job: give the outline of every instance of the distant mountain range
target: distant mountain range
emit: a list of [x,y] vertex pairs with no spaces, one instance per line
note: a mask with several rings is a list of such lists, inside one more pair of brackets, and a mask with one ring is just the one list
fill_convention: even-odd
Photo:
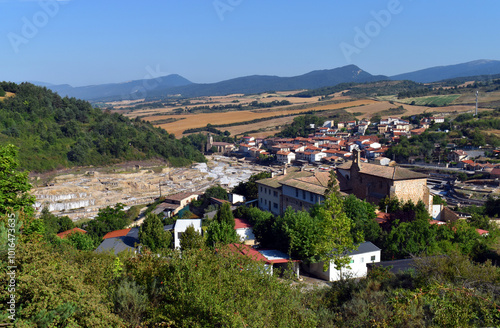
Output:
[[500,61],[492,60],[477,60],[475,61],[453,65],[433,67],[408,73],[391,76],[391,80],[410,80],[416,82],[426,83],[461,77],[500,74]]
[[359,83],[386,80],[408,80],[425,83],[461,77],[500,74],[500,61],[492,60],[478,60],[461,64],[435,67],[397,75],[389,77],[382,75],[373,75],[354,65],[350,65],[333,69],[313,71],[299,76],[289,77],[284,77],[260,75],[247,76],[214,83],[202,84],[192,82],[176,74],[161,77],[151,80],[138,80],[121,83],[105,84],[80,87],[73,87],[69,85],[53,85],[41,82],[31,82],[49,88],[63,96],[75,97],[91,101],[107,101],[145,98],[156,99],[171,96],[192,97],[225,95],[235,93],[242,93],[246,94],[259,93],[267,91],[282,91],[302,89],[314,89],[323,87],[334,86],[341,83],[355,82]]

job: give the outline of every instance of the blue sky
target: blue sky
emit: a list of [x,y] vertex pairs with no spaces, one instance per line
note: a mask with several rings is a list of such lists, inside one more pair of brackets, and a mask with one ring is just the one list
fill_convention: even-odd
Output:
[[58,1],[53,0],[35,1],[0,0],[0,59],[3,64],[0,69],[0,80],[20,81],[25,80],[50,82],[56,84],[68,83],[74,86],[118,82],[177,73],[194,82],[214,82],[236,77],[255,74],[286,76],[298,75],[317,69],[327,69],[354,64],[373,74],[392,75],[434,66],[453,64],[479,59],[500,59],[498,16],[500,5],[498,0],[468,1],[369,0],[347,1],[318,0],[310,3],[294,0],[224,0],[190,1],[186,0],[114,1],[80,0]]

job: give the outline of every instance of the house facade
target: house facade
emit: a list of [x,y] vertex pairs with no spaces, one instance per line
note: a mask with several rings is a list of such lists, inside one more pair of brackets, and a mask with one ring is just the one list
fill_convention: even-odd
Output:
[[268,211],[276,215],[282,215],[289,205],[296,210],[308,210],[315,204],[321,203],[324,199],[324,194],[328,184],[329,178],[329,172],[318,172],[297,171],[271,178],[256,181],[258,190],[258,207],[262,210]]
[[350,253],[349,252],[350,261],[349,268],[345,268],[340,270],[336,269],[334,263],[330,262],[328,269],[324,272],[324,262],[312,263],[308,266],[308,271],[325,280],[332,281],[337,281],[343,278],[360,278],[366,276],[367,272],[367,264],[372,263],[377,263],[381,261],[381,250],[371,242],[364,242],[358,246],[358,249]]

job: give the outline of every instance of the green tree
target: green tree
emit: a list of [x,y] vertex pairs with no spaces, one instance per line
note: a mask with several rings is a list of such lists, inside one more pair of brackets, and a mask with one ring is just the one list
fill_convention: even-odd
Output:
[[233,226],[224,221],[219,221],[215,220],[211,222],[207,229],[207,235],[206,242],[207,246],[212,247],[216,246],[217,244],[221,244],[225,245],[238,242],[239,240],[238,236]]
[[87,223],[86,227],[84,229],[94,238],[100,240],[106,233],[117,230],[123,229],[130,224],[130,220],[127,215],[127,212],[123,211],[124,205],[118,202],[114,207],[108,206],[99,210],[98,214],[95,219]]
[[185,232],[181,235],[180,240],[180,246],[182,251],[192,249],[200,249],[204,245],[204,241],[203,238],[199,232],[195,230],[194,226],[190,224],[190,226],[186,228]]
[[332,169],[330,173],[330,179],[325,194],[325,201],[315,210],[315,216],[322,231],[319,241],[316,246],[318,260],[325,262],[325,268],[331,261],[338,270],[348,265],[350,261],[350,257],[346,255],[357,248],[351,231],[352,227],[352,222],[343,211],[343,206],[335,173]]
[[318,251],[317,247],[323,232],[316,219],[312,217],[308,212],[302,211],[295,212],[292,207],[288,207],[285,212],[282,218],[278,218],[275,222],[274,226],[281,226],[280,229],[274,229],[282,231],[274,231],[272,238],[276,244],[277,248],[290,252],[293,258],[308,261],[315,261]]
[[144,288],[136,283],[135,281],[130,281],[125,279],[120,282],[113,295],[113,299],[115,307],[115,311],[120,317],[133,326],[139,326],[143,316],[147,308],[148,304],[147,294]]
[[215,198],[223,200],[228,200],[228,195],[226,190],[219,185],[217,185],[209,188],[205,191],[204,196],[206,199]]
[[75,247],[75,248],[79,250],[90,251],[94,250],[96,247],[95,243],[91,236],[88,235],[84,233],[78,231],[69,234],[66,239],[68,243]]
[[28,214],[32,214],[34,212],[33,205],[35,201],[35,197],[29,194],[29,192],[32,186],[29,182],[27,171],[22,172],[18,171],[19,166],[18,157],[18,152],[15,146],[11,145],[4,146],[0,146],[0,214],[4,214],[10,211],[23,211]]
[[156,214],[148,213],[143,223],[140,227],[139,234],[139,239],[142,244],[150,248],[154,252],[171,247],[172,238],[171,233],[167,231],[164,231],[163,225],[160,218]]
[[343,199],[343,211],[352,222],[352,229],[354,236],[361,236],[364,240],[376,243],[379,243],[382,233],[379,223],[374,219],[376,218],[375,209],[373,205],[365,201],[359,199],[353,195],[349,195]]
[[233,188],[233,193],[239,194],[244,196],[248,200],[258,199],[258,189],[256,181],[272,177],[270,172],[260,172],[260,173],[252,175],[247,182],[241,182]]
[[221,205],[213,219],[219,222],[223,222],[234,228],[235,224],[234,216],[231,210],[231,206],[230,203],[225,203]]
[[429,220],[422,219],[411,222],[400,222],[397,220],[385,240],[385,245],[384,250],[387,254],[389,258],[405,258],[411,255],[417,256],[423,253],[428,254],[435,254],[440,250],[437,241],[437,227],[434,225],[430,225]]

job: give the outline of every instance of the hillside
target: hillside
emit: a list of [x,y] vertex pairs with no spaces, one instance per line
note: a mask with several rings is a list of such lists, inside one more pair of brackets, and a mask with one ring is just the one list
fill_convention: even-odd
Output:
[[[179,95],[184,98],[207,96],[217,96],[238,93],[250,94],[263,92],[271,90],[286,90],[311,89],[334,85],[347,82],[367,82],[388,79],[384,76],[374,76],[353,65],[327,70],[313,71],[299,76],[287,77],[257,75],[242,77],[214,83],[202,84],[192,83],[178,75],[170,75],[166,77],[161,77],[154,80],[139,80],[125,83],[88,86],[74,88],[68,85],[51,86],[50,88],[60,94],[94,101],[100,100],[107,101],[145,98],[152,99],[162,99],[174,95]],[[151,88],[146,88],[144,93],[144,86],[151,86]]]
[[27,83],[19,84],[2,82],[0,88],[8,92],[15,93],[15,97],[9,97],[0,102],[0,144],[12,143],[20,148],[21,167],[39,172],[78,165],[101,165],[129,160],[138,160],[154,158],[162,158],[174,165],[185,165],[195,161],[205,161],[204,156],[190,144],[182,143],[166,131],[139,120],[132,120],[119,114],[112,114],[93,107],[87,102],[73,98],[63,98],[47,89]]
[[[169,89],[169,94],[180,94],[184,97],[217,96],[238,93],[250,94],[263,92],[273,90],[285,91],[303,89],[311,89],[334,85],[341,83],[352,82],[366,82],[387,79],[385,76],[374,76],[366,72],[354,65],[350,65],[342,67],[328,70],[323,70],[313,71],[303,75],[291,77],[265,76],[257,75],[238,78],[211,84],[195,84]],[[148,95],[152,98],[160,98],[166,94],[160,90],[154,90]]]
[[477,60],[470,62],[453,65],[441,66],[429,68],[407,73],[391,76],[391,80],[411,80],[411,81],[424,83],[433,82],[449,79],[471,76],[489,75],[500,74],[500,61],[492,60]]

